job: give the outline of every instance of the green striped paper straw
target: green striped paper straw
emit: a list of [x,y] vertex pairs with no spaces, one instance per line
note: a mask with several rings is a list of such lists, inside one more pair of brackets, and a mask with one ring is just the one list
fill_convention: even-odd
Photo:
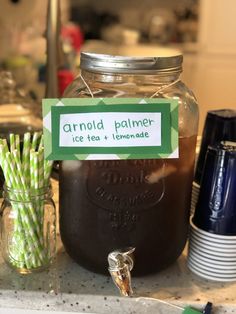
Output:
[[41,147],[42,149],[44,145],[44,138],[42,133],[40,140],[38,151],[40,151]]
[[[21,174],[21,170],[19,166],[12,158],[10,153],[6,153],[6,159],[9,163],[8,168],[9,173],[12,175],[13,183],[13,188],[17,191],[22,191],[23,189],[23,193],[17,193],[18,195],[18,200],[21,201],[26,202],[26,206],[28,207],[24,209],[22,220],[25,220],[27,224],[30,224],[30,233],[35,235],[34,236],[34,237],[36,241],[38,236],[39,230],[39,226],[38,226],[36,213],[35,213],[31,203],[30,202],[30,198],[28,190],[26,188],[24,180],[22,175]],[[17,159],[17,155],[12,155]]]
[[[29,211],[31,214],[32,221],[34,225],[37,235],[38,236],[40,236],[40,229],[36,213],[30,202],[30,196],[29,192],[30,192],[27,188],[23,174],[22,169],[20,162],[19,158],[18,160],[18,155],[15,149],[13,152],[13,157],[15,162],[15,166],[16,168],[15,173],[17,174],[15,178],[17,181],[19,177],[19,183],[18,187],[22,189],[24,194],[24,200],[27,202],[29,202],[28,207],[29,205]],[[11,158],[10,159],[11,161]]]
[[39,141],[41,136],[41,132],[34,132],[32,142],[31,148],[35,150],[35,151],[37,150],[37,146],[38,142]]
[[30,184],[30,152],[31,144],[30,142],[31,136],[29,132],[24,134],[23,149],[22,158],[23,170],[23,174],[25,177],[26,183],[28,187]]
[[39,188],[43,188],[44,186],[44,148],[42,147],[40,147],[38,153],[38,169],[39,173],[38,171],[39,183]]
[[[23,205],[19,207],[22,221],[22,223],[24,226],[25,233],[27,234],[28,245],[31,249],[31,254],[35,253],[38,257],[41,262],[45,261],[44,260],[44,257],[42,253],[41,243],[40,245],[39,240],[39,239],[36,233],[35,234],[35,229],[39,230],[39,226],[35,226],[34,222],[31,217],[32,213],[31,206],[25,206]],[[12,187],[17,191],[23,190],[22,189],[22,181],[14,174],[16,173],[15,166],[12,160],[11,155],[8,151],[6,155],[7,172],[12,179]],[[17,195],[17,201],[22,202],[27,202],[27,199],[25,199],[26,194],[25,196],[24,192],[23,195],[21,193],[16,193]],[[30,212],[31,215],[29,215],[29,210]]]
[[[45,250],[47,250],[47,243],[44,243],[44,235],[43,231],[44,217],[44,201],[41,197],[36,195],[35,192],[46,187],[49,183],[53,162],[44,160],[43,135],[39,132],[35,132],[32,137],[32,141],[30,132],[24,134],[23,147],[22,156],[20,148],[20,135],[10,134],[10,153],[5,139],[0,139],[0,162],[2,166],[5,178],[6,184],[10,189],[12,207],[16,216],[14,223],[14,233],[12,239],[11,249],[16,260],[10,261],[18,267],[24,267],[29,269],[33,267],[38,267],[48,262],[48,256]],[[27,253],[31,254],[28,260]],[[17,192],[22,190],[22,193]]]
[[[31,185],[31,189],[35,195],[35,193],[38,189],[39,191],[39,156],[38,152],[35,152],[34,149],[31,149],[30,154],[30,171]],[[34,205],[36,209],[37,207],[36,213],[37,211],[37,229],[39,233],[40,237],[41,244],[43,245],[43,240],[42,217],[41,212],[42,214],[43,209],[41,208],[43,204],[42,203],[41,198],[43,197],[39,196],[35,196],[35,200]]]
[[[5,144],[0,145],[0,153],[1,159],[0,157],[1,162],[1,166],[3,170],[5,178],[6,183],[9,188],[13,188],[15,184],[14,180],[14,176],[11,176],[10,171],[7,170],[9,169],[8,160],[6,159],[6,155],[8,152],[8,147],[5,141]],[[23,245],[25,249],[22,253],[23,254],[23,258],[27,268],[30,268],[30,264],[28,263],[28,259],[25,255],[27,251],[26,247],[23,242]],[[25,232],[21,225],[20,220],[16,220],[17,225],[16,227],[18,231],[18,228],[20,233],[21,231],[21,234],[24,234]],[[15,204],[13,204],[13,208],[16,213],[19,214],[19,208],[17,203]]]
[[[39,190],[40,186],[39,185],[39,181],[41,181],[39,177],[39,153],[34,151],[35,150],[31,150],[31,167],[30,165],[31,173],[31,186],[35,191]],[[40,229],[42,235],[43,237],[43,219],[44,203],[41,195],[40,195],[36,197],[36,202],[35,206],[37,207],[37,213]]]
[[11,133],[9,136],[10,142],[10,151],[13,152],[13,151],[16,147],[15,146],[15,135]]
[[[28,268],[29,267],[29,263],[28,258],[23,256],[23,252],[27,252],[27,244],[24,239],[25,234],[23,230],[20,213],[18,212],[20,211],[18,207],[23,205],[19,203],[14,203],[13,209],[15,212],[17,218],[15,219],[14,220],[14,232],[12,242],[16,245],[12,245],[12,249],[16,260],[18,264],[18,267],[23,268],[22,264],[24,260],[27,267]],[[17,168],[21,166],[20,157],[20,152],[19,150],[20,140],[19,136],[15,135],[15,145],[16,149],[12,152],[13,158],[15,161],[16,168],[17,174],[15,174],[23,180],[24,178],[22,175],[21,169]],[[16,200],[16,196],[13,195],[13,196]],[[33,261],[33,264],[35,264],[35,261]]]
[[[40,147],[38,153],[38,178],[39,180],[38,185],[39,183],[39,189],[47,188],[44,185],[44,148],[42,147]],[[44,215],[44,201],[41,201],[40,204],[40,215],[41,229],[43,233]]]
[[[20,136],[21,135],[17,134],[15,136],[15,148],[17,152],[19,160],[21,159],[20,154],[21,156],[20,151]],[[21,161],[20,162],[21,164]]]
[[[3,172],[6,167],[5,161],[4,157],[7,151],[8,151],[8,147],[6,146],[5,145],[3,139],[0,139],[0,163],[3,170]],[[17,253],[16,255],[14,251],[13,253],[14,259],[17,261],[21,260],[25,257],[24,256],[20,256],[20,258]],[[18,224],[17,226],[17,221],[15,222],[14,220],[14,228],[16,232],[19,228]],[[5,181],[7,181],[9,186],[10,186],[9,180],[5,172]],[[18,264],[19,266],[23,266],[24,262],[23,261],[23,265],[22,263]],[[18,210],[14,210],[16,216],[17,214]],[[16,264],[16,262],[13,263]]]
[[32,149],[30,151],[30,185],[31,189],[35,189],[36,181],[35,171],[34,170],[35,166],[34,161],[35,163],[34,154],[35,156],[35,151],[36,150]]

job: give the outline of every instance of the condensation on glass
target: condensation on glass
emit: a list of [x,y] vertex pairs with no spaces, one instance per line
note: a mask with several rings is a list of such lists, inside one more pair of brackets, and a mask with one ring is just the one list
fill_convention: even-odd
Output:
[[64,96],[72,98],[83,97],[136,97],[177,99],[179,104],[179,159],[116,160],[72,161],[61,161],[60,166],[60,227],[61,237],[68,254],[81,265],[93,271],[107,273],[107,257],[110,251],[126,247],[135,247],[134,256],[135,260],[133,273],[139,275],[156,272],[166,267],[177,259],[184,247],[187,239],[188,223],[198,121],[198,107],[194,95],[180,79],[182,68],[182,55],[161,56],[153,57],[127,57],[82,53],[81,58],[81,74],[67,89]]

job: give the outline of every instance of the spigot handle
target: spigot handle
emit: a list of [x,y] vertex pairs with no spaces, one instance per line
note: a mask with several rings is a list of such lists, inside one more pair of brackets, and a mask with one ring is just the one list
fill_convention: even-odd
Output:
[[135,248],[131,247],[129,247],[130,248],[116,250],[110,253],[109,252],[108,258],[109,268],[108,268],[114,282],[120,291],[121,295],[126,296],[131,296],[133,293],[131,285],[131,275],[130,273],[134,265],[134,261],[132,255],[133,251],[134,253]]

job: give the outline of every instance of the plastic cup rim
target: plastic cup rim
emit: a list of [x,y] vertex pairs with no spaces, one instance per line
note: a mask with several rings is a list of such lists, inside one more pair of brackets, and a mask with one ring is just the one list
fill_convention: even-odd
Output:
[[221,244],[234,245],[236,246],[236,238],[235,240],[231,239],[221,239],[210,237],[201,233],[196,230],[191,226],[190,232],[192,233],[190,234],[194,234],[194,236],[204,241],[207,241],[212,244],[215,243]]
[[235,254],[229,253],[228,254],[223,252],[224,253],[220,252],[216,252],[207,250],[198,246],[194,243],[190,243],[190,249],[192,249],[192,248],[196,251],[198,251],[202,253],[203,254],[204,254],[210,258],[211,257],[225,258],[229,258],[233,259],[233,257],[236,261],[236,251]]
[[211,274],[215,277],[230,278],[235,278],[236,280],[236,270],[234,273],[230,274],[222,272],[216,273],[218,272],[211,271],[211,269],[209,270],[207,270],[203,268],[198,264],[196,264],[196,262],[189,260],[188,259],[188,263],[191,263],[193,266],[194,267],[200,271]]
[[218,269],[235,269],[235,273],[236,271],[236,262],[232,264],[228,263],[230,265],[227,265],[227,263],[218,264],[215,260],[211,260],[202,258],[202,257],[195,253],[196,252],[191,251],[188,255],[188,260],[189,258],[193,260],[195,260],[196,259],[200,264],[209,266],[210,267]]
[[221,264],[219,265],[226,264],[236,265],[236,259],[228,260],[229,259],[224,259],[220,257],[220,259],[218,256],[218,258],[214,256],[210,258],[207,256],[200,254],[202,253],[195,250],[196,249],[191,248],[188,253],[188,254],[192,254],[196,255],[199,259],[203,259],[209,261],[209,260],[216,264],[220,263],[218,264]]
[[[227,253],[234,252],[236,253],[236,244],[234,245],[230,245],[222,243],[216,243],[208,241],[204,242],[201,238],[199,238],[193,233],[191,234],[190,235],[190,240],[191,240],[196,244],[200,246],[205,247],[205,248],[210,250],[215,249],[213,250],[218,251],[222,252],[222,251]],[[209,246],[210,244],[210,248]]]
[[214,281],[222,282],[226,282],[226,281],[230,282],[231,280],[231,282],[236,280],[236,276],[234,277],[229,278],[223,277],[212,276],[211,274],[205,274],[204,272],[200,271],[193,266],[192,264],[188,263],[188,266],[191,271],[200,277]]
[[228,239],[229,240],[235,240],[236,242],[236,235],[223,235],[211,233],[204,230],[196,226],[193,222],[193,214],[190,218],[190,223],[191,227],[195,229],[198,232],[202,234],[211,238],[220,239],[224,239],[224,240]]

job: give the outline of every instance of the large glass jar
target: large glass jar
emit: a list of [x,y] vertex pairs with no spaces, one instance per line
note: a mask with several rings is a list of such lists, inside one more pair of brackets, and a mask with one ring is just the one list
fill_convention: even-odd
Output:
[[195,155],[195,149],[198,121],[198,108],[194,94],[180,81],[180,75],[182,68],[182,56],[178,55],[150,58],[139,57],[135,58],[82,53],[81,58],[81,75],[67,88],[64,97],[144,97],[173,98],[178,100],[179,106],[179,158],[175,159],[77,161],[61,161],[60,166],[60,182],[59,186],[60,200],[60,227],[61,237],[68,254],[80,264],[87,268],[97,272],[107,273],[107,256],[111,251],[127,247],[135,247],[134,255],[135,259],[133,274],[139,275],[159,271],[175,261],[181,253],[185,245],[187,237],[191,190]]

